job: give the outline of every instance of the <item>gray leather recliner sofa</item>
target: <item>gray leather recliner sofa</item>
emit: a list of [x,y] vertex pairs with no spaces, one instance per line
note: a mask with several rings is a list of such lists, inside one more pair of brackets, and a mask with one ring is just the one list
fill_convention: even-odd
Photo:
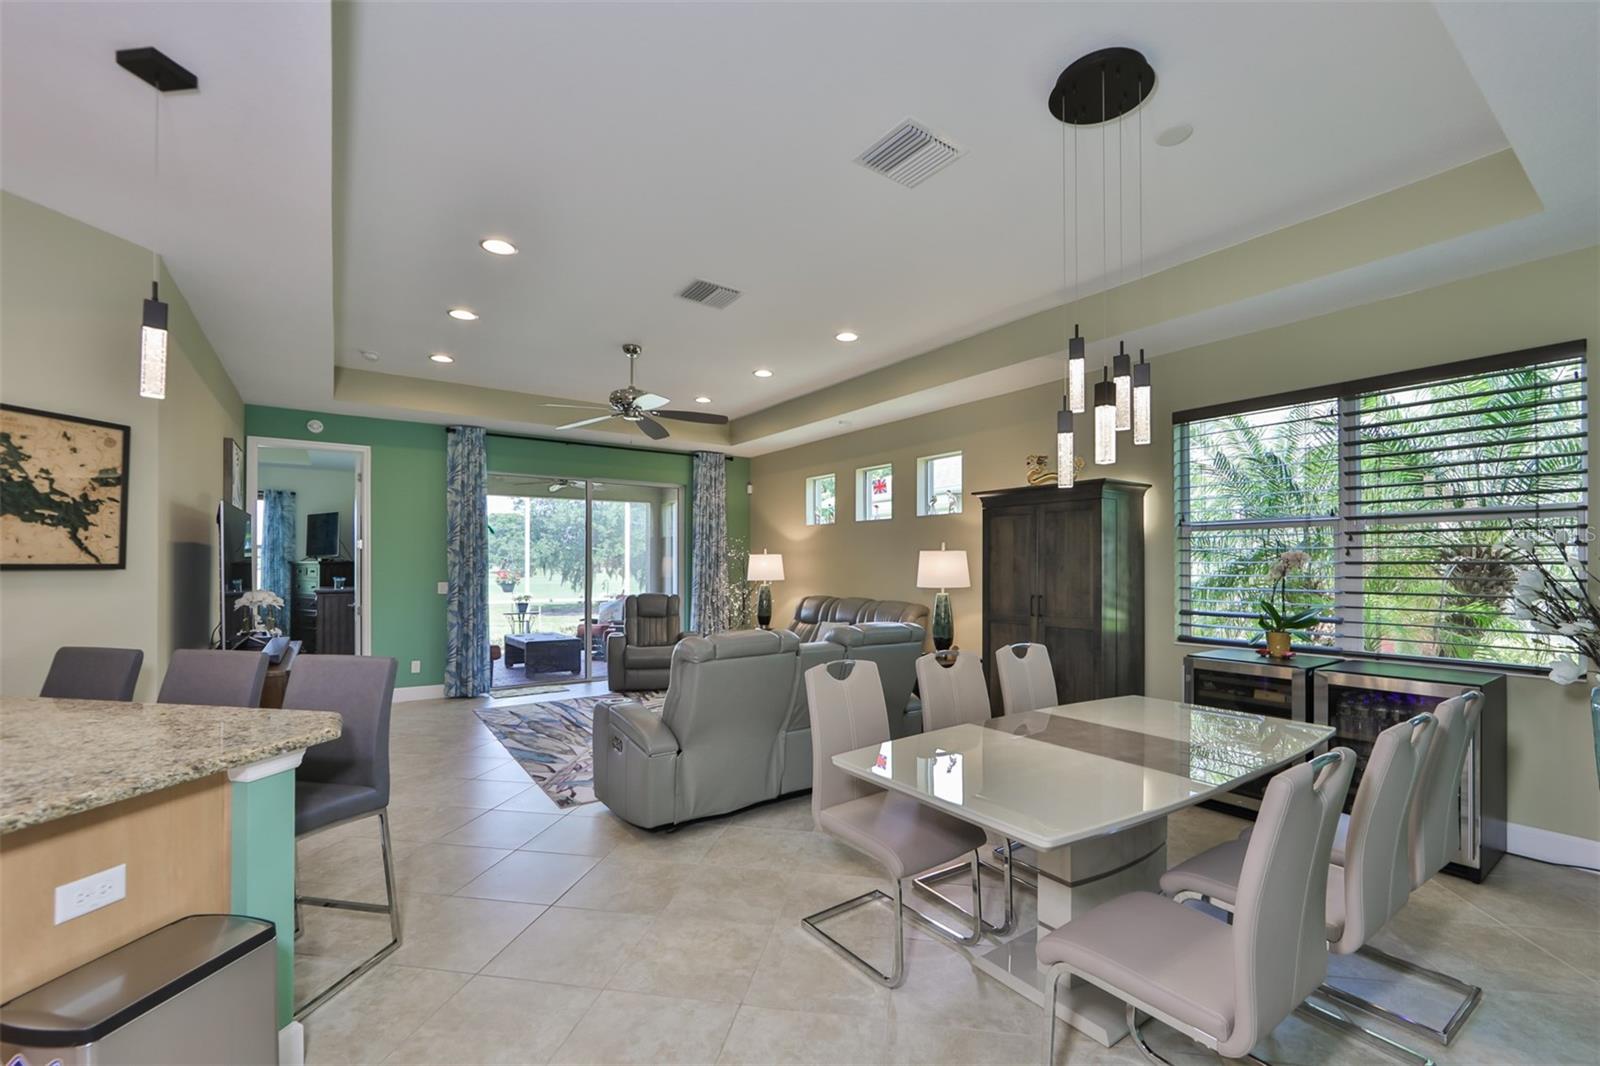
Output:
[[614,812],[632,824],[648,828],[726,813],[779,796],[785,755],[782,743],[800,665],[800,640],[788,631],[741,631],[683,638],[673,651],[666,697],[658,710],[638,701],[612,701],[597,706],[593,734],[595,795]]
[[927,629],[930,616],[929,608],[923,604],[904,601],[878,600],[862,597],[838,597],[823,595],[804,596],[797,606],[794,619],[789,628],[807,642],[822,639],[824,629],[831,623],[858,624],[868,622],[898,622],[915,624]]
[[627,597],[624,603],[623,631],[609,634],[606,643],[607,673],[609,688],[615,692],[661,690],[667,688],[674,647],[683,635],[681,623],[679,595],[644,593]]

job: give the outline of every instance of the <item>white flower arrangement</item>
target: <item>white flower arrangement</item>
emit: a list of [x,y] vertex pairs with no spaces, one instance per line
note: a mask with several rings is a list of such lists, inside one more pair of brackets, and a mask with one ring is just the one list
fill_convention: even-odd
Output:
[[1595,575],[1588,569],[1586,547],[1596,536],[1591,530],[1533,529],[1508,537],[1503,543],[1518,571],[1512,594],[1512,617],[1531,623],[1544,647],[1567,652],[1551,661],[1549,679],[1565,686],[1583,680],[1593,664],[1600,664],[1600,606],[1594,598]]
[[255,589],[242,594],[235,600],[235,609],[250,612],[252,630],[259,631],[263,629],[261,614],[263,608],[280,609],[284,607],[284,600],[274,592],[264,589]]

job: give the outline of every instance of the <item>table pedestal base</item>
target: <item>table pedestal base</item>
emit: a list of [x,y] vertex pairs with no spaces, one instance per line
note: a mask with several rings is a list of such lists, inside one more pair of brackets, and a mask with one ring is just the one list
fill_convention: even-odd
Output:
[[[976,967],[1042,1007],[1044,969],[1038,965],[1035,954],[1038,940],[1066,922],[1117,896],[1134,891],[1156,891],[1166,867],[1166,821],[1163,817],[1120,833],[1043,852],[1019,849],[1014,856],[1038,869],[1038,925],[997,944],[987,942],[965,950]],[[1127,1034],[1124,1002],[1076,977],[1061,981],[1056,1015],[1101,1044],[1110,1047]]]

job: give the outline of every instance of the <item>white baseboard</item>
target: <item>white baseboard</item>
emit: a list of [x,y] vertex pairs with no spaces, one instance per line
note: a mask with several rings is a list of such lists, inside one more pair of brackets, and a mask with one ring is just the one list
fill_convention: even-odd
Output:
[[303,1024],[298,1021],[293,1021],[278,1031],[278,1066],[305,1066],[305,1038]]
[[1514,823],[1507,823],[1507,849],[1509,853],[1547,862],[1600,869],[1600,841]]
[[445,698],[444,685],[438,685],[397,687],[394,692],[393,702],[407,702],[440,699]]

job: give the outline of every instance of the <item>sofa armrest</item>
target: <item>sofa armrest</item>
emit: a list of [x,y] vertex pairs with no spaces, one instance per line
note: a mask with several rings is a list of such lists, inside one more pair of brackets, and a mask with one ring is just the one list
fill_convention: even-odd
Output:
[[659,712],[651,709],[642,703],[634,701],[619,701],[602,705],[608,717],[612,733],[626,738],[647,755],[674,754],[679,751],[679,744],[671,729],[666,726]]

